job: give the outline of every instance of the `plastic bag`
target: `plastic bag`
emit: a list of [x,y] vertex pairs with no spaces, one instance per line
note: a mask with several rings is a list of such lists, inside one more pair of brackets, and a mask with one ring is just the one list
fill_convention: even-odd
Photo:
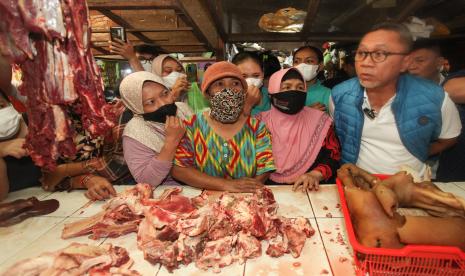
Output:
[[201,91],[196,82],[193,82],[188,92],[187,93],[187,98],[188,96],[187,102],[190,108],[196,113],[203,110],[204,109],[210,107],[210,105],[208,101],[204,96]]

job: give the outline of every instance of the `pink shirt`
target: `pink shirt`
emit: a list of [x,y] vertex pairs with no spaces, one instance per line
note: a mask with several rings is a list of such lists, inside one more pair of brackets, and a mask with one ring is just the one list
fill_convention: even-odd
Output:
[[147,183],[155,187],[161,184],[172,185],[179,185],[169,174],[172,166],[172,162],[159,160],[157,159],[158,153],[134,139],[123,135],[123,145],[124,157],[131,173],[135,180],[140,183]]

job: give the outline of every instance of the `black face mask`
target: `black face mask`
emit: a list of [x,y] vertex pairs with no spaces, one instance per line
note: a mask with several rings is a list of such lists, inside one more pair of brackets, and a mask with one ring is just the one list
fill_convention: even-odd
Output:
[[142,115],[145,121],[150,121],[162,123],[165,123],[166,121],[167,116],[175,116],[177,111],[177,107],[174,102],[173,104],[168,104],[161,107],[155,111],[154,112],[146,113]]
[[306,93],[302,91],[295,90],[291,90],[270,95],[271,97],[271,104],[280,111],[284,113],[292,115],[297,113],[301,111],[305,105],[306,97]]

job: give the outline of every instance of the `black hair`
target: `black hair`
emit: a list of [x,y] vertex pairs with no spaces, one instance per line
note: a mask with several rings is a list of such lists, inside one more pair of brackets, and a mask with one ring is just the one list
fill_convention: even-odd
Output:
[[148,44],[142,44],[134,46],[134,51],[141,54],[149,54],[154,56],[158,56],[160,54],[156,46]]
[[440,45],[437,41],[430,39],[417,39],[413,44],[412,51],[423,49],[431,50],[431,51],[435,52],[438,56],[442,56],[442,53]]
[[263,72],[263,64],[259,57],[256,53],[252,52],[240,52],[233,57],[232,62],[233,64],[238,65],[246,61],[247,60],[251,60],[255,62],[262,70]]
[[282,82],[283,82],[290,79],[298,79],[304,82],[305,84],[305,81],[302,76],[297,69],[293,68],[292,68],[285,73],[281,81]]
[[260,54],[259,57],[263,65],[264,78],[266,79],[270,77],[271,75],[280,70],[281,70],[281,65],[277,57],[272,54],[270,54],[272,53],[268,51]]
[[400,40],[406,47],[408,52],[410,52],[412,48],[413,40],[412,36],[408,28],[404,25],[399,23],[392,22],[386,21],[388,22],[384,22],[374,25],[368,33],[374,32],[380,30],[391,31],[396,32],[399,36]]
[[296,54],[300,51],[306,49],[308,49],[312,51],[316,54],[318,59],[318,63],[324,62],[323,61],[323,55],[322,51],[318,48],[310,45],[304,45],[306,46],[302,46],[295,50],[292,55],[294,60]]

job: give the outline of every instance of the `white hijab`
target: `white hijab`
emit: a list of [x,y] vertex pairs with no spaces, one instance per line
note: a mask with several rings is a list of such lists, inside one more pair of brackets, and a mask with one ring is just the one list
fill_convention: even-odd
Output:
[[[134,116],[126,125],[123,132],[123,136],[127,136],[136,140],[155,151],[155,152],[159,152],[164,144],[165,136],[165,124],[156,122],[147,121],[143,119],[142,114],[143,114],[142,91],[143,84],[147,81],[151,81],[166,86],[160,77],[152,73],[144,71],[140,71],[131,74],[124,78],[120,85],[120,91],[122,100],[126,107],[133,112]],[[176,102],[177,107],[177,117],[183,120],[187,120],[193,114],[187,104],[180,102]]]

